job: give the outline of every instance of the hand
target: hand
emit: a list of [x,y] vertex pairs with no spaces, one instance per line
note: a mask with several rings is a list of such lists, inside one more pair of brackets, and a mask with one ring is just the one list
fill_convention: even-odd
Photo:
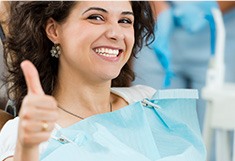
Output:
[[174,13],[175,21],[177,25],[183,28],[190,33],[194,33],[199,31],[203,29],[205,26],[209,24],[207,19],[205,18],[209,16],[210,18],[212,15],[212,8],[218,8],[218,5],[216,1],[201,1],[199,2],[179,2],[179,4],[176,3],[174,7]]
[[20,145],[24,148],[32,148],[36,147],[37,148],[39,144],[43,142],[48,140],[53,129],[56,121],[58,117],[58,112],[57,103],[55,99],[51,96],[45,95],[41,85],[38,73],[35,67],[31,62],[26,60],[21,63],[21,67],[26,81],[28,91],[25,97],[22,102],[21,109],[19,115],[20,120],[19,125],[18,141]]

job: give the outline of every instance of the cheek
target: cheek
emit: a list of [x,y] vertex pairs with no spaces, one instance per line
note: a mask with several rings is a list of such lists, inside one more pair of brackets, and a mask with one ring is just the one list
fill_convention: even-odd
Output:
[[134,30],[130,32],[127,34],[127,41],[129,50],[132,50],[133,47],[135,42],[134,31]]
[[134,28],[126,30],[123,32],[125,33],[126,45],[128,45],[128,48],[133,48],[133,46],[135,42],[135,35]]

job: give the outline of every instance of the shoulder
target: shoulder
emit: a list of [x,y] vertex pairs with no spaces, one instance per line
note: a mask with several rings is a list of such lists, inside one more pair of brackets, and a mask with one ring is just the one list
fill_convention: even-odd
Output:
[[111,88],[111,92],[123,98],[130,104],[134,102],[139,101],[145,98],[152,98],[152,97],[156,91],[154,88],[148,86],[142,85],[134,85],[136,86],[126,87],[119,87]]
[[17,117],[13,119],[8,121],[3,127],[0,133],[0,160],[2,160],[8,157],[13,155],[15,150],[16,143],[18,132],[18,126],[19,118]]
[[2,137],[3,136],[7,133],[7,134],[12,133],[18,130],[18,127],[19,117],[15,117],[15,118],[8,121],[7,121],[0,132],[0,137],[1,135],[0,140]]

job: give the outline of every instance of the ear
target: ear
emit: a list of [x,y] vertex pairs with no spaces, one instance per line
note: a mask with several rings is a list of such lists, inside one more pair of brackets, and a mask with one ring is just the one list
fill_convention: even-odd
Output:
[[49,18],[47,21],[45,29],[47,36],[51,41],[55,44],[59,43],[58,26],[58,24],[53,18]]

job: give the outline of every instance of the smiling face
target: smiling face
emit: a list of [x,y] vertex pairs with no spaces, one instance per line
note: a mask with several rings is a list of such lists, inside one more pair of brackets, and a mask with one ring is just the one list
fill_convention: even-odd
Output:
[[59,72],[64,75],[69,74],[73,76],[77,75],[81,78],[87,81],[108,81],[118,76],[121,69],[128,60],[131,54],[134,43],[134,18],[131,5],[129,1],[112,2],[106,1],[102,2],[96,1],[87,1],[85,2],[79,2],[75,5],[67,19],[63,23],[49,22],[47,26],[49,26],[47,32],[49,38],[55,43],[60,44],[61,49]]

